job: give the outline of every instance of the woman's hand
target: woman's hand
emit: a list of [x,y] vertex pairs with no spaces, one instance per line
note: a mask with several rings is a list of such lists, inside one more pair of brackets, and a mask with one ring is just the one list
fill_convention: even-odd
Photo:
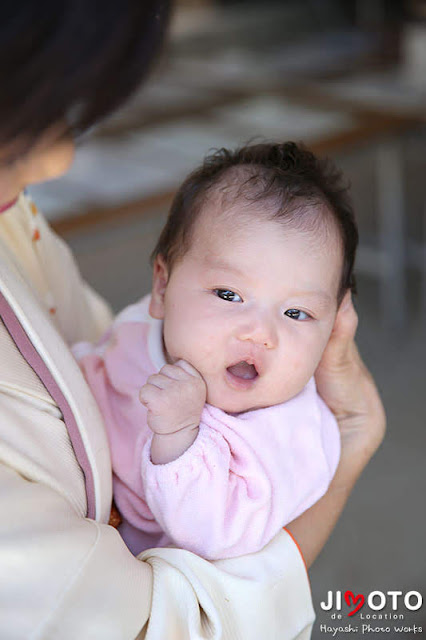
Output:
[[354,340],[358,320],[349,291],[345,296],[339,309],[333,331],[315,376],[319,393],[335,415],[339,425],[341,436],[341,456],[336,473],[326,494],[314,505],[286,527],[297,541],[307,566],[311,565],[323,547],[340,515],[357,479],[383,440],[386,422],[383,406],[373,378],[362,361]]
[[358,322],[358,318],[352,303],[350,291],[345,296],[339,309],[333,331],[315,376],[318,391],[337,419],[341,435],[341,460],[339,466],[340,473],[344,470],[349,480],[353,484],[383,440],[386,422],[383,406],[373,378],[361,359],[354,339]]

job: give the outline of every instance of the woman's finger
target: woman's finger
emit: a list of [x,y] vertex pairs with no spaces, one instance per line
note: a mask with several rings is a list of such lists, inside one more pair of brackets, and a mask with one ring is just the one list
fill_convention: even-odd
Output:
[[351,292],[349,290],[345,295],[338,311],[332,332],[321,362],[329,366],[337,366],[344,363],[347,359],[353,355],[354,340],[358,324],[358,317],[352,302]]

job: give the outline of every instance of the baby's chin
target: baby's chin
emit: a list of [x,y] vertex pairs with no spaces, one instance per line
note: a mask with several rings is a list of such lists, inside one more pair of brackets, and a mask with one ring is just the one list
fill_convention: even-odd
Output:
[[209,379],[206,380],[207,392],[206,402],[210,405],[215,407],[229,414],[235,415],[282,404],[294,398],[304,387],[300,389],[291,389],[281,390],[276,389],[274,393],[270,393],[269,397],[265,397],[265,393],[259,394],[242,391],[232,391],[228,394],[226,389],[215,389],[213,385],[209,387]]
[[228,414],[236,415],[263,408],[272,406],[261,402],[251,401],[247,398],[239,398],[225,399],[218,394],[210,394],[208,390],[206,401],[208,404],[221,410]]

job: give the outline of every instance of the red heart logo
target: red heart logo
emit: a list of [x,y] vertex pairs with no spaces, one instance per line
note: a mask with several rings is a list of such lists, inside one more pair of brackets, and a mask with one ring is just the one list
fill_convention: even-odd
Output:
[[365,602],[364,595],[360,594],[359,593],[356,597],[351,590],[347,590],[344,595],[345,600],[348,607],[352,606],[351,605],[351,600],[353,601],[353,605],[357,605],[355,609],[347,614],[352,617],[360,609],[361,609]]

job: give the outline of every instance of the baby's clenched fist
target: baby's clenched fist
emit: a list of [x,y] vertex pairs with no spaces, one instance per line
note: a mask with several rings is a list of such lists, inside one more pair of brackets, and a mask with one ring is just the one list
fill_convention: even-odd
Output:
[[184,360],[180,360],[173,365],[169,364],[163,366],[159,373],[150,376],[140,392],[140,400],[148,411],[147,419],[148,425],[153,432],[160,435],[172,434],[185,429],[193,429],[199,426],[201,414],[206,400],[206,385],[198,371]]

